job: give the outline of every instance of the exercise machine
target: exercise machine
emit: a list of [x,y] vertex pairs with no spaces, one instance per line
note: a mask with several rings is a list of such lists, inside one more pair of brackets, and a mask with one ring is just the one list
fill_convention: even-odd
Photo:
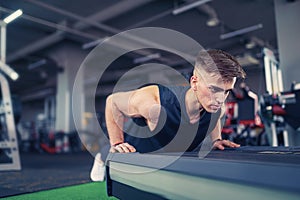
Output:
[[[263,96],[261,101],[262,109],[264,109],[264,105],[267,105],[264,103],[265,99],[270,99],[271,96],[280,98],[282,91],[283,93],[283,88],[282,73],[280,68],[279,67],[279,63],[276,58],[274,54],[270,49],[264,48],[263,50],[264,58],[264,62],[265,76],[267,93]],[[283,112],[273,112],[272,119],[267,122],[270,124],[271,130],[271,145],[274,146],[278,146],[278,134],[282,132],[284,146],[289,146],[288,135],[288,133],[285,127],[285,124],[281,114]],[[279,110],[280,108],[279,104],[278,103],[276,108],[275,106],[274,109]],[[273,110],[272,105],[269,105],[272,107],[266,107],[266,109]],[[279,115],[277,114],[280,113]]]
[[12,80],[16,80],[18,78],[18,74],[11,68],[6,63],[6,28],[7,22],[0,20],[1,32],[0,31],[1,37],[0,62],[0,80],[2,101],[0,105],[0,165],[0,171],[5,170],[20,170],[21,168],[19,152],[18,146],[18,142],[15,125],[11,96],[8,82],[4,74],[8,75]]
[[223,151],[218,150],[212,151],[203,159],[198,157],[198,153],[189,152],[183,153],[163,153],[157,154],[147,153],[143,154],[139,153],[113,153],[109,154],[106,162],[107,192],[109,196],[114,196],[121,199],[147,199],[151,200],[172,199],[225,199],[242,199],[246,200],[261,199],[263,200],[300,199],[300,186],[298,183],[300,179],[300,149],[296,147],[253,147],[249,146],[235,149],[228,148]]
[[236,89],[232,91],[232,100],[226,103],[226,108],[225,115],[226,119],[222,131],[222,138],[231,140],[244,146],[246,145],[253,146],[267,145],[267,141],[262,139],[264,132],[264,127],[262,123],[258,114],[258,97],[245,83],[241,83],[239,90]]

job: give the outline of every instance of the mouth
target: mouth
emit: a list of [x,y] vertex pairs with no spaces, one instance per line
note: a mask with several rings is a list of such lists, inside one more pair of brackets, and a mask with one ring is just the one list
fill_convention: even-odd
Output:
[[210,108],[213,110],[218,110],[222,107],[219,105],[210,105]]

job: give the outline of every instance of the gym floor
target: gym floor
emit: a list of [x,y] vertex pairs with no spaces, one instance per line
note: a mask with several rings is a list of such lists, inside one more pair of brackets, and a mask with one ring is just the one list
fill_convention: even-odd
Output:
[[[79,153],[65,154],[60,154],[20,153],[22,169],[21,171],[1,171],[0,174],[1,177],[0,182],[0,198],[15,196],[11,199],[16,199],[15,197],[19,197],[18,199],[49,199],[48,193],[54,190],[53,194],[56,199],[70,199],[66,197],[62,198],[58,197],[60,193],[55,190],[58,188],[71,190],[73,194],[77,192],[86,189],[81,189],[80,186],[86,188],[87,192],[92,193],[93,189],[105,196],[106,194],[104,183],[91,183],[89,176],[90,170],[93,163],[93,157],[87,152],[77,152]],[[26,195],[41,194],[40,191],[46,191],[47,198],[43,198],[39,196],[31,198],[25,198]],[[98,197],[94,194],[95,199],[103,199]],[[88,191],[90,187],[91,191]],[[63,195],[65,192],[61,192]]]

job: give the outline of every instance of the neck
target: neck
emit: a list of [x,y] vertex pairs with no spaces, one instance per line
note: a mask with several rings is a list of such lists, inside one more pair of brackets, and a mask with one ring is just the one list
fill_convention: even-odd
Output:
[[196,96],[193,90],[190,88],[187,92],[185,97],[185,101],[187,113],[190,119],[190,122],[193,123],[197,122],[198,121],[200,117],[200,113],[203,109],[202,105],[201,105]]

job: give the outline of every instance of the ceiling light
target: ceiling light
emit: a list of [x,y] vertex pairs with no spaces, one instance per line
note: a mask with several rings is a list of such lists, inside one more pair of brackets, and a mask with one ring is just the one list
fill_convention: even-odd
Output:
[[0,69],[10,77],[11,79],[15,81],[16,80],[19,78],[19,74],[16,72],[9,66],[1,61],[0,62]]
[[212,17],[214,18],[209,18],[206,23],[206,25],[210,27],[214,27],[218,25],[220,22],[218,18]]
[[257,30],[263,28],[263,25],[262,24],[259,24],[252,26],[241,29],[235,31],[220,35],[220,39],[224,40],[225,39],[231,38],[239,35],[245,34],[249,32]]
[[20,9],[18,9],[18,10],[14,12],[4,19],[3,21],[7,24],[11,22],[23,14],[22,10]]
[[38,61],[33,63],[29,64],[27,68],[30,70],[34,69],[35,68],[39,67],[46,64],[47,62],[47,60],[46,59],[42,59]]
[[173,15],[177,15],[187,11],[191,9],[206,3],[212,0],[199,0],[201,1],[197,1],[192,3],[178,8],[174,10],[173,10],[172,14],[173,12]]
[[85,50],[96,46],[103,42],[104,40],[108,38],[109,37],[106,37],[102,38],[95,40],[91,42],[86,43],[82,45],[82,49],[84,49]]
[[251,41],[246,42],[245,46],[247,50],[248,49],[253,49],[256,45],[256,44],[253,40],[249,40]]
[[159,58],[162,56],[158,53],[154,53],[156,54],[151,54],[146,56],[137,58],[132,61],[136,64],[141,63],[142,63],[155,59]]
[[249,54],[244,54],[246,55],[238,56],[236,58],[238,62],[241,66],[245,66],[258,65],[260,63],[258,59],[257,59],[251,55]]

